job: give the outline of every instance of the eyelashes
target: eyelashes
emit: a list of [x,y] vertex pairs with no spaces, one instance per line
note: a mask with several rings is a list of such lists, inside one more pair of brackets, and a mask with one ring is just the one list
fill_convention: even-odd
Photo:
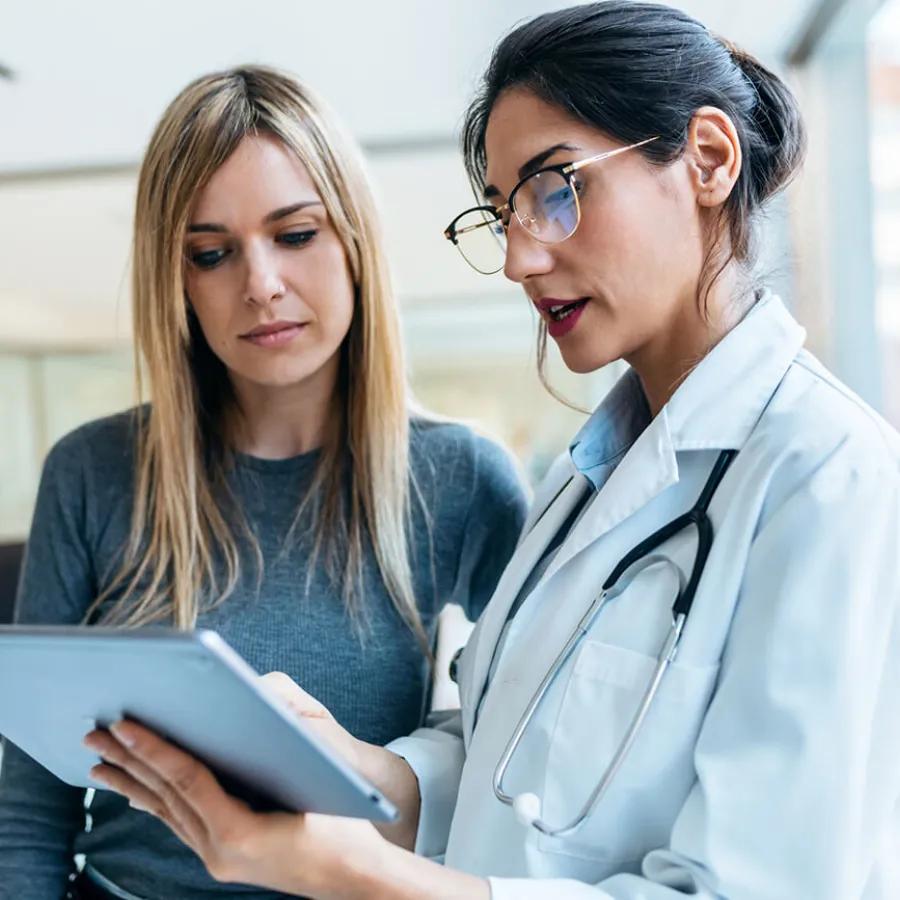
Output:
[[[189,252],[188,256],[192,265],[201,270],[207,270],[214,269],[233,254],[234,250],[228,247]],[[286,232],[277,236],[274,242],[287,249],[299,249],[307,246],[314,240],[318,233],[318,229],[305,229]]]
[[197,252],[190,255],[190,260],[195,267],[202,269],[209,269],[213,268],[221,262],[226,256],[226,251],[222,250],[210,250]]
[[304,246],[311,242],[319,232],[315,229],[308,229],[301,231],[296,231],[288,232],[277,237],[276,241],[289,247],[297,247]]

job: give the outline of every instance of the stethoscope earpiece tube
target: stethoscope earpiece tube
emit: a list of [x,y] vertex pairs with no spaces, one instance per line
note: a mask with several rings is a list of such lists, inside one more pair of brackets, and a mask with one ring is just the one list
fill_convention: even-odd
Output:
[[718,458],[695,506],[686,516],[696,525],[698,532],[698,546],[693,568],[686,588],[680,593],[673,606],[673,615],[688,617],[713,541],[713,526],[708,514],[708,507],[722,479],[736,456],[738,451],[723,451]]

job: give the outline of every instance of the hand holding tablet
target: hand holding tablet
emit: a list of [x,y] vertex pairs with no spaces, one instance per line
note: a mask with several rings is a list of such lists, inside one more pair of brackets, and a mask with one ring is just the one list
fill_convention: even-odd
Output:
[[213,632],[180,633],[165,629],[45,628],[0,626],[0,732],[60,779],[75,786],[99,787],[89,774],[100,758],[82,744],[87,733],[127,718],[141,724],[206,764],[226,791],[246,801],[254,809],[317,813],[387,822],[397,820],[396,808],[365,778],[353,769],[353,740],[314,699],[303,693],[285,676],[271,675],[262,679]]

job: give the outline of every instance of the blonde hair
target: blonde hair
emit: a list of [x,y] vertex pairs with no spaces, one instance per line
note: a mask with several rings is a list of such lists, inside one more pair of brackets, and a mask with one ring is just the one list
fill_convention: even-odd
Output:
[[[319,97],[289,76],[266,67],[247,66],[202,77],[185,88],[166,110],[151,139],[139,175],[134,231],[133,305],[139,397],[144,396],[141,358],[149,381],[152,411],[139,415],[134,513],[120,571],[94,604],[95,613],[114,590],[127,583],[126,592],[105,618],[137,626],[169,616],[179,628],[192,628],[204,600],[215,606],[233,593],[242,567],[233,523],[221,505],[228,454],[221,441],[222,414],[234,401],[223,364],[213,355],[188,310],[183,279],[185,237],[194,198],[245,137],[263,133],[279,139],[307,168],[346,252],[356,292],[354,316],[342,349],[339,422],[325,442],[313,487],[297,512],[312,506],[318,515],[314,557],[322,550],[351,610],[359,611],[358,595],[367,535],[371,540],[378,567],[394,606],[429,651],[415,600],[407,541],[410,517],[409,402],[399,320],[375,205],[359,148]],[[253,539],[242,516],[239,530]],[[252,540],[262,576],[259,544]],[[350,492],[344,487],[350,470]]]

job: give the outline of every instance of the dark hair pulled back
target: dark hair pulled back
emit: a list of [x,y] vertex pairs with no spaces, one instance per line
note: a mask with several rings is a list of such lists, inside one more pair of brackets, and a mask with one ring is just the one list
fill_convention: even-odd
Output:
[[514,29],[496,47],[476,97],[468,109],[463,125],[463,150],[468,175],[479,193],[484,184],[486,166],[485,137],[489,115],[502,92],[521,87],[617,141],[628,144],[659,135],[659,139],[640,149],[646,158],[662,165],[675,161],[684,151],[690,124],[698,108],[716,106],[733,120],[742,148],[744,165],[723,210],[728,231],[730,257],[750,265],[755,259],[755,221],[761,208],[790,181],[804,159],[805,131],[795,98],[781,79],[744,51],[711,33],[693,18],[673,7],[630,0],[604,0],[545,14]]

